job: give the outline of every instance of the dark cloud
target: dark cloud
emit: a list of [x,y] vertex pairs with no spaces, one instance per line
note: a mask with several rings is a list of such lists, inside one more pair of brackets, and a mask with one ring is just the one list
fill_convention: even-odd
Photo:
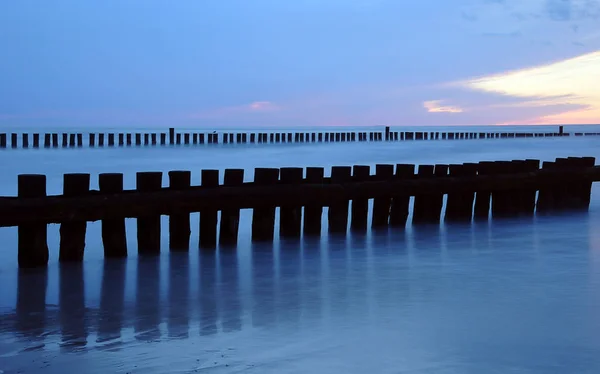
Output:
[[564,21],[571,20],[573,12],[573,8],[571,0],[546,0],[546,11],[549,16],[552,20],[559,21]]

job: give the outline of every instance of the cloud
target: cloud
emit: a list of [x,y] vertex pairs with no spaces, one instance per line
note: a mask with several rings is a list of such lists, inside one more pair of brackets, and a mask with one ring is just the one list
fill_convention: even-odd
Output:
[[459,107],[453,106],[448,106],[440,105],[444,102],[441,100],[433,100],[431,101],[427,101],[423,102],[423,107],[430,113],[462,113],[463,109]]
[[470,90],[520,99],[520,103],[511,105],[556,107],[566,105],[568,109],[563,110],[556,114],[544,115],[526,120],[524,122],[580,124],[595,124],[600,123],[600,72],[600,51],[598,51],[577,57],[540,66],[471,79],[458,84]]

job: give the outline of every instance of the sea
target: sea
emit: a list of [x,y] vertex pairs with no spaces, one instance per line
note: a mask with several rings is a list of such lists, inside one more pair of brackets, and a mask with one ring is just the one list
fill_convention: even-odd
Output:
[[[191,214],[192,230],[189,253],[175,253],[168,250],[168,217],[162,217],[162,248],[159,257],[138,257],[135,219],[126,220],[129,255],[126,260],[104,260],[99,222],[88,223],[84,264],[58,265],[59,225],[48,226],[50,257],[48,269],[24,271],[17,268],[17,228],[0,228],[0,373],[405,373],[415,374],[600,373],[600,186],[593,188],[590,211],[466,224],[446,223],[371,230],[364,234],[327,235],[324,209],[322,237],[293,240],[276,237],[273,243],[251,243],[251,210],[242,210],[238,248],[198,251],[199,214]],[[283,144],[234,144],[113,148],[0,150],[0,196],[16,196],[18,174],[46,174],[48,194],[61,194],[63,173],[91,173],[91,188],[97,188],[98,173],[123,172],[125,188],[134,188],[136,171],[162,171],[165,187],[169,170],[191,170],[193,184],[199,184],[202,170],[236,168],[245,169],[245,180],[252,181],[254,167],[322,166],[329,175],[332,166],[410,163],[419,165],[526,159],[553,160],[558,157],[591,156],[600,159],[600,136],[572,137],[384,142]],[[392,127],[392,131],[557,132],[556,126],[492,127]],[[291,131],[295,129],[240,129],[178,128],[179,132],[249,132]],[[91,132],[87,129],[1,128],[0,132]],[[600,126],[565,126],[565,132],[600,132]],[[383,127],[332,128],[325,131],[383,131]],[[145,129],[106,129],[92,132],[137,132]]]

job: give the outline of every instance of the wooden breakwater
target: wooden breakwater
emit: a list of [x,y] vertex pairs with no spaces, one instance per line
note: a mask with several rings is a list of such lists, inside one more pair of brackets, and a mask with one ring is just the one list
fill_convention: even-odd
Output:
[[265,144],[298,143],[365,142],[396,141],[441,140],[525,138],[544,137],[589,136],[598,136],[600,133],[585,132],[571,133],[564,132],[561,125],[558,132],[525,133],[517,132],[463,132],[393,131],[387,126],[384,131],[356,132],[352,131],[316,132],[271,132],[249,133],[229,132],[215,133],[177,132],[172,127],[169,132],[149,133],[28,133],[0,133],[0,149],[76,148],[87,147],[98,148],[155,146],[179,146],[223,144]]
[[[369,166],[333,166],[329,177],[325,177],[324,168],[256,168],[253,182],[244,183],[244,170],[227,168],[221,185],[218,170],[201,170],[201,185],[193,186],[190,171],[172,171],[168,173],[169,186],[162,187],[162,172],[137,172],[135,190],[124,190],[122,173],[99,174],[99,190],[90,190],[90,174],[64,174],[63,196],[46,196],[46,175],[18,175],[18,197],[0,197],[0,227],[18,226],[19,267],[43,267],[48,263],[47,224],[60,223],[60,261],[83,261],[87,222],[101,220],[105,257],[125,257],[128,253],[124,218],[136,218],[138,251],[141,255],[160,253],[161,238],[160,215],[169,215],[169,245],[171,250],[190,250],[190,212],[200,212],[198,247],[211,250],[219,246],[235,247],[238,239],[240,209],[252,209],[252,241],[273,241],[275,234],[276,208],[280,210],[279,234],[283,237],[318,236],[322,231],[322,214],[327,206],[328,233],[345,234],[347,230],[366,231],[370,213],[373,227],[404,227],[411,216],[413,224],[438,223],[442,220],[465,222],[494,218],[547,213],[567,209],[588,209],[592,182],[600,180],[600,166],[594,166],[594,157],[570,157],[540,164],[540,160],[522,160],[445,165],[377,164],[373,176]],[[373,199],[373,209],[369,209],[369,199]]]

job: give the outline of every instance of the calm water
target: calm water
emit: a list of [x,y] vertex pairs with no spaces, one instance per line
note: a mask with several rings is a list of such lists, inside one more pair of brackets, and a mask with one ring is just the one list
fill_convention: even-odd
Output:
[[[89,224],[84,266],[57,266],[58,226],[49,227],[51,263],[47,272],[17,272],[16,228],[0,228],[0,368],[3,372],[162,373],[168,372],[253,373],[595,373],[600,371],[600,190],[596,186],[590,213],[472,225],[437,225],[319,239],[252,246],[249,241],[250,211],[242,212],[239,250],[210,253],[168,254],[164,235],[162,256],[152,259],[136,257],[135,220],[127,220],[130,254],[127,261],[103,261],[99,223]],[[523,139],[389,143],[197,147],[186,148],[0,151],[0,195],[16,195],[16,175],[24,172],[48,174],[48,193],[60,193],[63,172],[92,172],[92,188],[98,187],[94,177],[100,172],[124,172],[126,187],[134,187],[135,171],[192,170],[192,178],[198,183],[202,168],[244,168],[250,181],[253,167],[318,166],[388,163],[445,163],[533,158],[544,160],[567,156],[600,156],[599,137],[570,139]],[[192,214],[192,248],[197,248],[198,215]]]

